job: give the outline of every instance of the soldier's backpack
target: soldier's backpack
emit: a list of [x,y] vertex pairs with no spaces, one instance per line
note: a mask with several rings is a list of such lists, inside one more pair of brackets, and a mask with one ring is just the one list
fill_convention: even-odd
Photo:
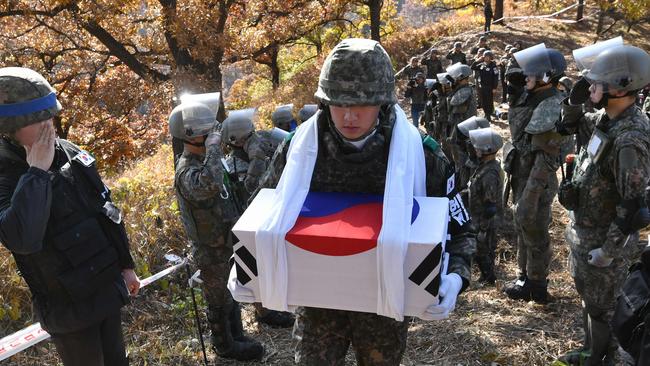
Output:
[[629,274],[622,288],[622,293],[618,298],[615,312],[611,324],[621,346],[628,353],[636,359],[636,365],[650,365],[650,359],[650,247],[646,247],[643,252],[641,261],[630,268]]

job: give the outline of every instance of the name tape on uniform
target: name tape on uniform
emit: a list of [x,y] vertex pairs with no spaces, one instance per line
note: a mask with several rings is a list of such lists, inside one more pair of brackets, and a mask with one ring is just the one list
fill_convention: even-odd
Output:
[[[0,339],[0,361],[2,361],[51,337],[46,331],[42,329],[40,323],[35,323],[15,333]],[[141,289],[160,279],[174,272],[187,263],[187,259],[181,259],[175,262],[178,263],[149,277],[141,280]]]

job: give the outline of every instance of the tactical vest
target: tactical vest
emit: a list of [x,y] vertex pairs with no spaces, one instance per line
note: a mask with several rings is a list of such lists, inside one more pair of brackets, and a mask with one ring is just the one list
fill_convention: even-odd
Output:
[[[77,157],[81,150],[70,142],[57,139],[54,169],[50,176],[52,187],[52,200],[50,214],[42,244],[42,250],[36,253],[25,255],[13,253],[18,269],[28,285],[38,305],[45,308],[83,301],[121,277],[121,270],[118,259],[118,254],[111,242],[116,236],[121,236],[117,226],[104,215],[103,207],[108,199],[109,192],[102,182],[94,165],[86,166]],[[4,145],[0,150],[0,164],[2,168],[19,169],[24,173],[28,168],[27,162]]]
[[[578,207],[574,211],[575,223],[584,227],[593,227],[607,230],[616,217],[616,207],[622,200],[616,186],[615,174],[612,170],[616,158],[613,148],[616,138],[625,132],[637,131],[646,138],[645,144],[650,147],[650,126],[646,118],[646,123],[638,123],[638,117],[646,117],[634,106],[634,112],[620,120],[607,131],[599,130],[597,124],[592,137],[597,133],[601,134],[601,140],[608,139],[601,147],[602,151],[595,153],[599,156],[595,160],[589,152],[589,146],[583,147],[576,161],[572,181],[578,191]],[[601,118],[605,115],[602,111]]]

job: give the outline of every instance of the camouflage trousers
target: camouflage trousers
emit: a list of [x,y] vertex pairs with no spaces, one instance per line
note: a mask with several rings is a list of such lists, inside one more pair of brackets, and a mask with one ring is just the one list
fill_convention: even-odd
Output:
[[529,211],[535,214],[531,217],[525,219],[517,216],[516,210],[514,216],[514,224],[517,240],[517,246],[518,268],[521,275],[525,275],[532,280],[538,281],[542,281],[546,280],[551,257],[549,227],[552,219],[551,212],[551,206],[558,189],[558,182],[554,175],[550,181],[548,187],[542,192],[537,202],[524,202],[521,198],[528,178],[517,177],[513,176],[511,182],[513,194],[513,201],[517,205],[530,205]]
[[[606,236],[607,228],[598,228],[594,229],[582,228],[575,225],[569,225],[565,233],[566,238],[570,246],[569,269],[575,283],[576,289],[581,298],[583,307],[583,325],[585,334],[584,347],[591,350],[592,357],[599,360],[606,356],[613,358],[618,347],[618,343],[612,333],[610,324],[615,308],[617,298],[631,262],[629,257],[615,259],[610,266],[603,268],[596,267],[587,263],[589,250],[601,247]],[[634,256],[635,244],[630,244],[630,255]],[[637,240],[631,239],[630,241],[638,242],[638,236]]]
[[496,254],[497,238],[495,226],[496,226],[494,222],[491,222],[488,228],[485,232],[485,237],[479,236],[476,241],[476,249],[475,260],[482,272],[484,268],[489,268],[491,269],[494,265]]
[[356,312],[306,307],[297,313],[297,323],[302,324],[302,337],[299,341],[296,353],[296,363],[305,366],[332,366],[345,365],[345,359],[349,346],[352,345],[356,353],[356,358],[358,366],[398,366],[405,351],[409,319],[399,322],[393,319],[369,313]]
[[204,281],[201,285],[202,292],[208,306],[208,321],[213,334],[223,332],[221,325],[223,314],[229,313],[233,305],[233,299],[227,287],[227,282],[230,270],[228,261],[232,253],[232,247],[226,246],[219,246],[195,245],[193,248],[193,257],[194,263],[201,272],[200,278]]

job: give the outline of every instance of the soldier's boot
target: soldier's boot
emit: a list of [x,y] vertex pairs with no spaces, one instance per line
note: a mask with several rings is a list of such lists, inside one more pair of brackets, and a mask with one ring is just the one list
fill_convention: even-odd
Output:
[[294,315],[288,312],[282,312],[273,310],[265,309],[261,304],[257,303],[255,305],[257,317],[258,321],[265,324],[275,328],[289,328],[293,326],[295,319]]
[[494,285],[496,280],[496,276],[494,270],[494,266],[493,262],[489,259],[485,259],[477,261],[481,275],[478,280],[478,281],[487,285]]
[[509,298],[517,300],[534,301],[537,303],[544,304],[548,302],[549,296],[547,290],[547,280],[538,281],[529,279],[530,278],[520,276],[513,284],[506,286],[504,291]]
[[242,322],[241,315],[241,308],[238,302],[234,301],[233,306],[230,313],[230,325],[233,338],[235,341],[244,342],[256,342],[255,340],[249,337],[245,334]]
[[224,307],[209,307],[208,312],[208,320],[212,332],[211,337],[211,341],[215,352],[220,357],[242,361],[261,360],[264,353],[264,348],[261,343],[254,340],[245,340],[241,341],[234,338],[231,323],[232,306]]
[[591,337],[591,354],[585,361],[584,366],[608,366],[614,366],[618,347],[613,346],[611,331],[608,322],[601,318],[590,317],[588,330]]

